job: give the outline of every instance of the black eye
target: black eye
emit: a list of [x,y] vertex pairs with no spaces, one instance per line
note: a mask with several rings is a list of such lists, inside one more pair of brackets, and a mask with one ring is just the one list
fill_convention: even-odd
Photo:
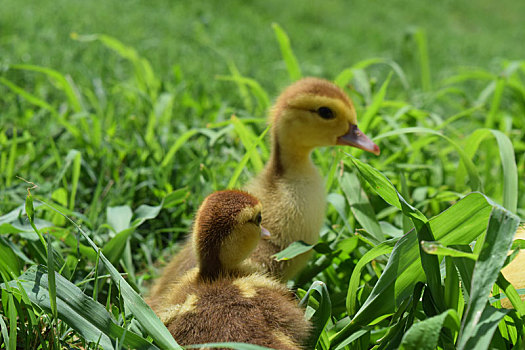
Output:
[[260,225],[262,221],[262,217],[261,213],[258,213],[256,217],[254,218],[254,222],[256,225]]
[[334,113],[330,108],[326,107],[320,107],[317,111],[318,115],[324,119],[331,119],[335,118],[335,114]]

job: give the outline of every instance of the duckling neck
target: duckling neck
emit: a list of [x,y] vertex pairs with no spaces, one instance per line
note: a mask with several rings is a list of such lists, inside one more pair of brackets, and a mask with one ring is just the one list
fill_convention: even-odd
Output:
[[223,270],[219,260],[218,262],[218,260],[214,263],[213,263],[209,261],[205,264],[200,264],[199,269],[199,276],[204,280],[214,280],[218,278],[222,273]]
[[283,177],[287,175],[292,175],[295,173],[307,174],[308,173],[317,171],[310,157],[313,148],[296,146],[280,139],[277,135],[274,135],[272,143],[272,148],[269,165],[270,170],[278,177]]
[[209,281],[213,281],[219,278],[230,277],[238,277],[246,275],[254,272],[255,268],[251,265],[247,263],[243,263],[237,266],[230,268],[225,268],[223,264],[221,264],[220,260],[216,260],[212,265],[210,260],[205,264],[199,264],[199,275],[202,280]]

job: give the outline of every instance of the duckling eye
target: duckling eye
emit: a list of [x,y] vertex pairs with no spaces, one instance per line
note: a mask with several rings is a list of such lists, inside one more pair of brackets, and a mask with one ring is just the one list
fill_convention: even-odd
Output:
[[330,108],[326,107],[320,107],[317,111],[318,115],[324,119],[331,119],[335,118],[335,114]]
[[260,225],[262,221],[262,217],[261,213],[258,213],[254,220],[254,222],[256,225]]

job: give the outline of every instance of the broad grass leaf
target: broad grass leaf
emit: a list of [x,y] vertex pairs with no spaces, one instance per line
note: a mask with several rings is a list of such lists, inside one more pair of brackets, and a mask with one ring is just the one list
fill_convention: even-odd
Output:
[[516,291],[516,287],[511,284],[504,276],[500,271],[496,284],[497,282],[498,287],[502,289],[510,302],[512,306],[516,311],[521,318],[525,315],[525,302],[520,298],[520,294]]
[[460,322],[459,318],[455,310],[450,309],[438,315],[426,319],[413,325],[409,329],[404,335],[399,350],[434,350],[437,346],[440,333],[442,328],[446,327],[454,331],[459,330]]
[[290,245],[281,251],[271,256],[278,261],[282,261],[289,260],[299,255],[309,251],[313,249],[315,245],[310,245],[302,241],[298,241],[290,243]]
[[[434,236],[426,218],[421,212],[409,204],[399,193],[385,176],[372,167],[353,158],[351,158],[354,163],[363,177],[382,198],[402,210],[403,214],[410,217],[416,229],[417,235],[419,241],[426,240],[433,240]],[[441,278],[439,264],[437,257],[428,255],[421,251],[420,254],[422,260],[422,264],[429,286],[434,298],[438,303],[438,308],[443,311],[446,307],[442,303],[443,299],[441,283]]]
[[369,263],[373,260],[382,255],[390,254],[398,240],[399,239],[392,239],[385,241],[366,252],[358,262],[355,267],[352,273],[348,288],[346,300],[346,306],[349,316],[355,315],[356,311],[357,290],[358,290],[361,274],[362,269]]
[[[484,320],[479,316],[486,306],[491,288],[495,283],[502,268],[507,254],[512,244],[512,240],[519,224],[519,218],[508,211],[494,204],[490,217],[484,243],[474,268],[471,284],[471,292],[469,302],[466,309],[462,325],[462,330],[458,339],[458,349],[471,349],[467,345],[482,326]],[[489,312],[490,316],[494,316],[494,313]]]
[[515,159],[515,154],[513,146],[507,135],[497,130],[490,130],[492,134],[496,139],[498,146],[503,172],[504,181],[503,184],[503,207],[514,213],[517,211],[518,195],[518,172]]
[[401,210],[407,216],[418,221],[426,222],[427,220],[425,216],[420,211],[409,204],[405,200],[398,192],[386,176],[369,165],[351,156],[351,160],[357,168],[360,174],[370,185],[372,189],[388,203]]
[[133,227],[122,230],[118,234],[111,238],[109,242],[105,244],[102,251],[107,258],[112,264],[116,264],[122,256],[124,252],[128,239],[135,230],[136,228]]
[[[463,302],[460,303],[461,296],[461,284],[458,271],[457,270],[453,260],[451,257],[445,257],[445,271],[446,269],[444,280],[444,303],[447,309],[451,309],[458,310],[459,316],[460,318],[462,314],[462,310]],[[461,310],[459,309],[461,304]]]
[[331,204],[335,209],[344,222],[347,229],[351,232],[354,230],[348,221],[347,216],[348,216],[346,208],[346,203],[345,199],[341,194],[337,193],[330,193],[327,197],[327,202]]
[[124,206],[107,207],[106,212],[107,220],[108,224],[112,227],[115,232],[118,233],[130,228],[131,219],[133,214],[131,208],[125,204]]
[[[4,317],[0,317],[0,331],[2,335],[4,344],[10,344],[8,330],[8,328],[4,321]],[[16,348],[16,344],[15,343],[12,347],[11,344],[7,349]],[[16,329],[16,324],[14,328]],[[16,321],[16,316],[15,319]]]
[[[55,272],[57,296],[57,309],[59,318],[73,328],[89,342],[98,343],[106,349],[114,349],[111,340],[121,339],[124,345],[133,348],[145,348],[156,349],[155,346],[136,334],[117,325],[111,316],[102,305],[86,295],[76,286],[59,274]],[[14,288],[21,286],[31,301],[46,311],[51,308],[47,269],[43,265],[30,267],[17,281],[11,281],[10,286]]]
[[[468,340],[466,344],[460,344],[461,339],[458,338],[457,349],[471,349],[482,350],[487,349],[491,346],[491,342],[496,328],[500,322],[509,311],[507,310],[497,309],[491,306],[486,306],[481,313],[481,315],[477,314],[478,322],[471,337]],[[461,330],[464,330],[463,326]]]
[[18,334],[17,327],[17,311],[15,307],[14,298],[13,294],[9,295],[8,304],[9,305],[8,316],[10,328],[9,337],[9,349],[13,349],[13,350],[17,348],[17,332]]
[[475,260],[478,258],[478,255],[460,250],[444,246],[439,242],[421,241],[421,245],[424,251],[429,254],[435,255],[455,257],[463,257]]
[[144,204],[140,205],[135,211],[134,214],[134,218],[132,224],[133,227],[137,227],[144,223],[147,220],[153,219],[158,216],[158,215],[163,207],[163,203],[159,204],[161,205],[156,206],[152,206]]
[[[0,224],[9,223],[13,222],[15,220],[24,213],[25,213],[25,204],[19,206],[7,213],[1,216],[0,217]],[[37,203],[34,207],[38,207]]]
[[299,304],[301,305],[308,305],[308,300],[314,292],[317,292],[320,299],[316,301],[318,305],[310,320],[313,326],[308,343],[308,348],[314,349],[320,340],[321,334],[325,328],[332,314],[332,306],[329,293],[325,283],[318,281],[314,281]]
[[345,347],[347,346],[356,340],[364,336],[371,331],[367,327],[363,327],[363,329],[358,330],[336,347],[335,350],[339,350],[346,349]]
[[379,242],[384,241],[384,234],[377,219],[373,208],[357,177],[354,173],[344,173],[342,177],[338,179],[342,189],[350,205],[350,207],[355,218],[364,229],[368,232]]
[[[491,129],[478,129],[468,136],[464,144],[465,155],[471,160],[477,151],[481,143],[488,137],[492,135],[496,140],[500,156],[503,172],[503,206],[512,212],[516,212],[518,199],[518,173],[516,164],[514,147],[508,136],[500,131]],[[465,176],[465,163],[461,163],[456,172],[456,185],[459,189]]]
[[301,79],[302,75],[300,67],[291,47],[290,41],[288,36],[284,30],[276,23],[271,24],[280,47],[282,56],[286,64],[289,75],[291,81],[295,81]]
[[137,208],[135,212],[135,218],[131,224],[131,210],[129,206],[111,207],[107,208],[109,222],[110,215],[114,217],[113,223],[110,223],[111,226],[115,225],[122,229],[103,247],[103,252],[113,265],[121,258],[129,238],[136,228],[147,220],[155,218],[159,213],[163,206],[162,202],[161,205],[157,206],[142,205]]
[[13,279],[20,275],[21,269],[21,265],[19,260],[17,256],[3,237],[0,237],[0,256],[2,257],[0,260],[0,272],[2,272],[2,275]]

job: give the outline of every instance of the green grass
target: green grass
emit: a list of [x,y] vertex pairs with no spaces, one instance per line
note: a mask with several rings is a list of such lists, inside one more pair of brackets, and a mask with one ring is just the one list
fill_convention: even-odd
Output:
[[[517,2],[479,3],[409,4],[399,1],[372,10],[368,2],[317,4],[280,11],[276,1],[262,2],[247,7],[176,3],[58,2],[39,5],[4,2],[0,20],[8,31],[1,33],[0,119],[0,273],[3,279],[0,314],[0,349],[49,348],[176,347],[140,297],[175,250],[201,200],[212,191],[243,184],[261,168],[268,156],[266,113],[279,89],[301,75],[319,75],[335,80],[355,100],[360,126],[381,146],[381,157],[364,154],[360,150],[327,148],[315,151],[313,156],[326,178],[329,206],[320,242],[313,247],[297,244],[280,254],[283,259],[314,248],[314,259],[293,283],[314,324],[310,348],[338,349],[505,348],[525,346],[525,306],[514,288],[500,275],[519,217],[525,215],[525,51],[518,43],[521,5]],[[510,298],[515,310],[500,310],[500,292]],[[253,32],[253,42],[246,42],[242,35]]]

